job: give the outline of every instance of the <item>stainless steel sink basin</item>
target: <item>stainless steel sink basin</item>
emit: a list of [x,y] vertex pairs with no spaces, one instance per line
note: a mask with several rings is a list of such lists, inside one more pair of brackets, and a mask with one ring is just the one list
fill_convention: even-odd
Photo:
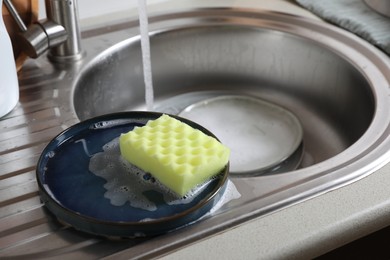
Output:
[[[390,112],[390,63],[388,57],[372,46],[355,36],[332,26],[289,15],[248,10],[222,9],[203,9],[156,15],[150,18],[151,51],[156,110],[176,114],[187,106],[208,98],[228,94],[245,95],[263,99],[286,108],[297,116],[303,126],[303,159],[298,169],[285,170],[281,173],[256,176],[232,176],[231,180],[241,194],[240,198],[229,202],[216,212],[200,222],[168,234],[153,238],[131,241],[113,242],[92,237],[67,229],[74,241],[89,240],[85,247],[75,247],[70,243],[66,252],[77,251],[82,255],[87,252],[95,257],[107,256],[129,258],[157,256],[252,219],[278,210],[363,178],[386,164],[390,161]],[[135,20],[128,23],[86,32],[82,43],[86,52],[85,58],[76,64],[67,66],[53,65],[48,73],[56,72],[58,79],[55,83],[50,81],[42,89],[54,88],[59,91],[54,94],[58,105],[56,112],[63,128],[90,117],[113,112],[145,109],[141,56],[138,27]],[[107,250],[87,251],[90,244],[103,244]],[[62,247],[57,253],[65,252]]]

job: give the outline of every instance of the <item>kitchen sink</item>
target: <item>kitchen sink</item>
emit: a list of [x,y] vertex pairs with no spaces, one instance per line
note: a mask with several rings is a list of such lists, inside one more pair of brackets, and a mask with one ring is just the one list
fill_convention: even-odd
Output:
[[[117,251],[110,253],[111,257],[151,257],[160,255],[263,215],[268,214],[356,181],[370,174],[390,161],[390,112],[390,64],[387,57],[373,46],[345,31],[332,26],[289,15],[249,10],[220,8],[211,9],[186,10],[150,16],[150,39],[156,111],[177,115],[185,108],[211,98],[229,95],[237,95],[260,99],[285,108],[297,117],[302,127],[303,133],[300,162],[298,166],[264,174],[231,175],[230,179],[242,196],[230,201],[198,223],[158,237],[114,242]],[[57,90],[58,114],[63,127],[103,114],[146,109],[138,22],[134,20],[123,24],[83,32],[84,59],[74,64],[66,65],[53,64],[51,69],[61,76],[61,80],[51,85]],[[112,241],[103,239],[98,242],[112,245]],[[79,234],[74,236],[86,239],[87,235]],[[78,232],[71,229],[67,232]]]

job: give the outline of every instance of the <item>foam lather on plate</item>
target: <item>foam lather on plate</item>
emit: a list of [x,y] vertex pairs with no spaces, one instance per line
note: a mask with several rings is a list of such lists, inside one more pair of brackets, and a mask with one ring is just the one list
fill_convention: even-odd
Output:
[[163,184],[179,195],[184,196],[192,189],[216,175],[225,167],[229,160],[230,150],[214,138],[207,135],[200,131],[182,122],[167,115],[163,115],[155,120],[151,120],[144,126],[135,128],[131,131],[120,136],[120,148],[121,154],[126,160],[145,171],[150,173]]

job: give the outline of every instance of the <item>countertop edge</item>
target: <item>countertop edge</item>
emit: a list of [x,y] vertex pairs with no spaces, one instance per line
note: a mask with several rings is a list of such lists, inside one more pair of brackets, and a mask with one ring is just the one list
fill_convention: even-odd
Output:
[[390,213],[390,180],[388,176],[390,169],[390,164],[372,174],[354,183],[289,207],[265,216],[260,217],[241,225],[171,253],[161,259],[215,259],[223,255],[228,259],[238,259],[243,256],[247,259],[278,259],[311,258],[316,257],[345,244],[376,231],[389,225]]

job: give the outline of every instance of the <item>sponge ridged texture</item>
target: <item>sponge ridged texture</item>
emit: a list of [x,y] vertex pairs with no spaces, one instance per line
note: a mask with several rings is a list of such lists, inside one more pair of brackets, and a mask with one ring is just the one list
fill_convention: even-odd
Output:
[[150,120],[144,127],[137,127],[133,130],[120,136],[120,148],[122,156],[128,161],[146,172],[150,173],[163,184],[182,197],[197,185],[206,181],[221,171],[225,166],[229,160],[230,150],[215,139],[194,128],[167,115],[163,115],[155,120]]

